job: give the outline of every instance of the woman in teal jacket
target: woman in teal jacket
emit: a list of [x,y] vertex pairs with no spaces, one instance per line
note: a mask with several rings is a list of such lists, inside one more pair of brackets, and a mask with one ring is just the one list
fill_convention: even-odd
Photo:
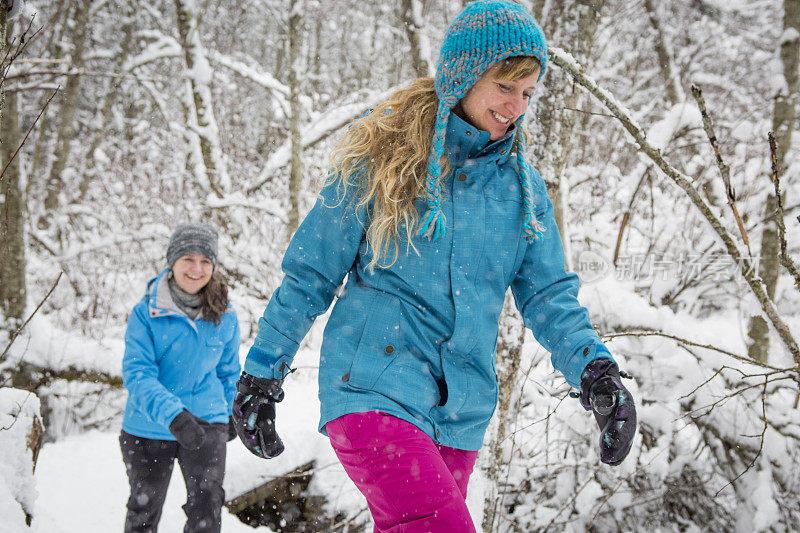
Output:
[[224,474],[226,442],[235,436],[229,418],[240,368],[238,350],[240,341],[237,317],[228,300],[226,284],[215,270],[217,251],[217,232],[207,224],[180,224],[172,235],[167,252],[168,268],[148,283],[146,294],[134,308],[128,322],[123,361],[123,379],[128,395],[120,439],[120,443],[131,488],[125,525],[125,532],[156,531],[175,459],[180,466],[187,487],[186,532],[219,532],[224,495],[222,484]]
[[285,278],[273,295],[259,323],[259,333],[247,357],[234,404],[234,426],[248,449],[265,458],[277,455],[284,448],[273,426],[275,403],[282,399],[281,385],[299,345],[315,318],[327,310],[345,277],[346,281],[329,318],[322,343],[319,375],[320,431],[328,435],[347,472],[366,497],[378,531],[468,531],[473,527],[464,503],[467,481],[498,398],[495,357],[498,322],[507,288],[511,288],[519,311],[539,342],[552,353],[552,363],[581,394],[583,406],[594,411],[602,430],[601,460],[618,465],[629,451],[636,423],[632,399],[620,382],[617,365],[593,329],[587,310],[577,302],[578,279],[564,270],[564,253],[544,181],[525,159],[524,113],[548,62],[545,39],[532,16],[516,2],[475,1],[456,17],[444,38],[435,79],[419,79],[352,124],[333,156],[333,171],[318,200],[293,237],[282,263]]

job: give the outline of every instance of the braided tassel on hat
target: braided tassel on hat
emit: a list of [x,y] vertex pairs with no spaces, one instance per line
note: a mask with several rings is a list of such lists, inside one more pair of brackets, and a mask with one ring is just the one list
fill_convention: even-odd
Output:
[[517,160],[520,171],[520,181],[523,195],[524,215],[523,230],[528,240],[535,238],[541,240],[545,229],[536,218],[533,209],[533,190],[532,183],[534,170],[528,162],[524,155],[526,150],[525,138],[522,132],[522,124],[523,117],[518,118],[517,133],[515,141],[517,145]]
[[444,216],[441,209],[441,187],[439,178],[441,171],[440,161],[444,150],[444,141],[449,113],[449,109],[444,103],[440,101],[436,119],[431,152],[428,164],[428,171],[429,177],[426,183],[426,191],[428,211],[421,221],[418,232],[418,236],[425,236],[430,240],[435,241],[444,235],[445,229]]

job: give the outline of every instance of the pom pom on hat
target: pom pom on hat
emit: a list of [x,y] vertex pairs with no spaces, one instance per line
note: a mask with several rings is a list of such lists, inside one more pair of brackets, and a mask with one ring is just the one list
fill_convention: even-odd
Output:
[[[534,17],[519,4],[510,1],[494,0],[479,0],[471,3],[452,21],[445,35],[436,68],[435,89],[439,101],[429,162],[426,189],[428,211],[421,219],[418,234],[426,236],[430,240],[435,240],[444,235],[445,228],[443,214],[441,210],[440,159],[443,155],[446,130],[450,112],[490,67],[507,58],[517,56],[531,56],[536,58],[541,66],[539,80],[544,75],[549,58],[545,38]],[[518,155],[525,210],[524,232],[530,237],[540,236],[543,229],[533,215],[531,175],[531,167],[524,158],[524,141],[521,132],[524,114],[516,122],[519,138]]]

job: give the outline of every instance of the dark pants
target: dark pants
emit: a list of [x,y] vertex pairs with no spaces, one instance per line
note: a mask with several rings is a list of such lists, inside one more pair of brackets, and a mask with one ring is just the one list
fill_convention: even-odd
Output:
[[157,531],[175,459],[177,458],[187,489],[187,503],[182,507],[187,517],[184,533],[218,533],[221,528],[221,509],[224,499],[223,481],[225,465],[227,433],[227,424],[212,424],[206,431],[205,441],[200,449],[193,451],[184,448],[174,441],[143,438],[121,431],[120,445],[131,490],[127,505],[127,512],[124,533],[153,533]]

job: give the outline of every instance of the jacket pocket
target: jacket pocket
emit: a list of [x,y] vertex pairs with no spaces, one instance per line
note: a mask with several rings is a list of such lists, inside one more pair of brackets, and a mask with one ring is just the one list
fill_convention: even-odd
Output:
[[199,362],[199,370],[202,375],[211,374],[215,374],[215,370],[222,358],[225,345],[222,339],[216,336],[206,338],[205,345],[205,354],[202,355],[202,358]]
[[366,311],[369,315],[350,370],[348,383],[351,387],[371,390],[386,369],[395,359],[402,348],[399,344],[401,336],[400,331],[401,327],[400,304],[397,298],[382,292],[377,292],[372,301],[371,305]]
[[430,411],[436,420],[455,421],[459,419],[459,414],[468,399],[468,391],[470,387],[467,375],[464,370],[465,362],[450,353],[442,355],[442,365],[443,377],[438,383],[440,391],[440,402]]
[[206,337],[206,347],[209,353],[216,356],[218,356],[213,359],[217,360],[220,358],[224,347],[224,341],[219,337]]

